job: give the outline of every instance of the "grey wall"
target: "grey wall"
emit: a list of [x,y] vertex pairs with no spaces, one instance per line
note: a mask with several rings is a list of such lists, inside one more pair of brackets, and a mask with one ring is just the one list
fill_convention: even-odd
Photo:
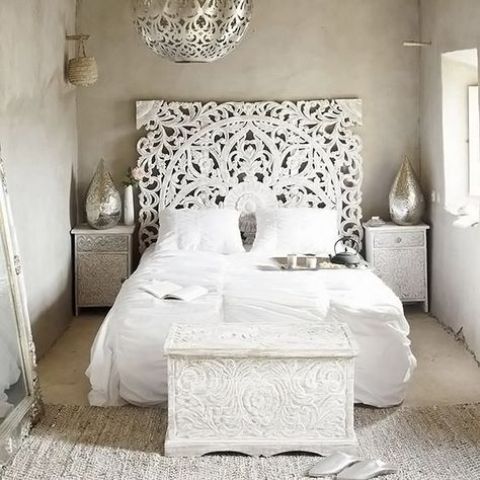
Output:
[[419,30],[418,1],[412,0],[255,0],[253,22],[246,38],[231,55],[216,63],[204,65],[176,65],[158,57],[146,47],[138,37],[132,24],[130,0],[83,0],[80,16],[81,29],[92,35],[88,47],[98,60],[101,78],[96,86],[79,91],[79,180],[82,199],[99,158],[104,157],[118,184],[127,167],[133,165],[136,159],[135,100],[140,99],[195,100],[220,100],[302,99],[358,96],[364,100],[364,126],[361,131],[365,146],[364,216],[374,214],[387,215],[387,194],[405,152],[410,155],[415,164],[418,158],[419,51],[403,48],[402,41],[418,37]]
[[430,194],[432,190],[439,194],[440,201],[431,204],[430,219],[433,227],[431,234],[431,281],[432,311],[441,320],[457,331],[462,327],[467,342],[480,359],[480,257],[478,250],[480,232],[478,227],[463,229],[453,226],[454,216],[448,213],[444,205],[445,193],[445,170],[443,166],[442,100],[441,54],[449,51],[474,48],[480,48],[479,32],[480,2],[476,0],[421,0],[422,39],[434,42],[432,46],[423,50],[421,64],[422,92],[421,113],[422,165],[425,190]]
[[0,66],[0,138],[6,163],[7,177],[15,224],[24,266],[30,313],[38,354],[42,354],[56,339],[71,319],[71,254],[69,230],[72,205],[72,172],[77,158],[76,92],[64,82],[64,69],[67,52],[65,38],[66,30],[73,31],[75,19],[75,0],[9,0],[0,2]]

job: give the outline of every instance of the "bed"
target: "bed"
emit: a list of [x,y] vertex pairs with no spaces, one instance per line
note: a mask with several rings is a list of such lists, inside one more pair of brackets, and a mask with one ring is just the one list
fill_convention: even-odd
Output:
[[[90,404],[99,406],[120,405],[127,403],[143,406],[155,405],[167,400],[167,376],[163,345],[172,322],[346,322],[360,347],[355,374],[355,402],[380,407],[396,405],[403,401],[407,385],[415,365],[408,336],[409,330],[401,302],[371,270],[322,270],[306,272],[287,272],[278,270],[271,252],[259,250],[226,254],[210,251],[157,248],[162,212],[174,209],[237,209],[244,245],[251,245],[257,234],[257,211],[270,208],[291,208],[330,209],[335,211],[337,234],[355,237],[361,244],[363,236],[361,224],[361,142],[354,129],[361,124],[361,100],[354,99],[289,102],[239,102],[215,103],[150,101],[137,103],[137,124],[147,132],[138,144],[139,166],[143,176],[140,186],[140,248],[143,253],[139,268],[126,282],[96,337],[87,374],[91,381]],[[199,285],[208,288],[208,295],[191,302],[164,302],[153,297],[144,290],[145,283],[167,280],[182,285]]]

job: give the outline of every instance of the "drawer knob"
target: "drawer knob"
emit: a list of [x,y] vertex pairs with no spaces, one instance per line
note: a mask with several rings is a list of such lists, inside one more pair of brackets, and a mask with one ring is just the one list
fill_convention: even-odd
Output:
[[397,237],[395,241],[398,245],[399,244],[402,242],[402,238],[401,237]]

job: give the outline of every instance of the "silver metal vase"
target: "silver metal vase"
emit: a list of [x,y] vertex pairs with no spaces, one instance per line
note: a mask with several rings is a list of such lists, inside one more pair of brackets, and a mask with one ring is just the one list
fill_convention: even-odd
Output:
[[87,222],[93,228],[101,230],[111,228],[117,225],[120,221],[122,204],[120,194],[116,188],[110,174],[105,168],[104,161],[100,160],[87,192],[86,207]]
[[412,166],[406,156],[396,177],[390,192],[389,199],[390,214],[392,221],[398,225],[405,226],[417,225],[421,222],[425,209],[425,199],[418,180]]

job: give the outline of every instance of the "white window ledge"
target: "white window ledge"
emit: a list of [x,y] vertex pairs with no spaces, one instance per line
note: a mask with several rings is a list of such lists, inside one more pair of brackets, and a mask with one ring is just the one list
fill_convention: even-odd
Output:
[[469,228],[474,227],[480,224],[480,198],[469,198],[468,203],[464,206],[458,209],[457,214],[457,218],[454,220],[453,225],[459,228]]

